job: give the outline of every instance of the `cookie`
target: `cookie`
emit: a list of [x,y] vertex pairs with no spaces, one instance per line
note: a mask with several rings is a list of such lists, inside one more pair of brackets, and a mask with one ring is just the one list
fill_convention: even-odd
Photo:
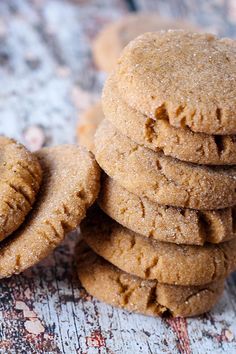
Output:
[[216,303],[223,292],[224,285],[222,281],[217,281],[207,285],[199,286],[178,286],[161,284],[156,281],[144,280],[138,277],[126,273],[115,267],[94,253],[84,242],[80,242],[76,250],[78,276],[84,288],[92,295],[100,300],[112,305],[128,310],[151,316],[179,316],[186,317],[198,315],[210,310]]
[[104,175],[101,184],[101,189],[98,200],[98,204],[105,213],[122,225],[144,236],[158,241],[171,242],[177,244],[183,244],[202,245],[207,242],[214,243],[219,243],[236,238],[236,233],[234,220],[236,216],[236,208],[229,208],[212,211],[198,211],[191,209],[183,209],[159,205],[150,201],[146,198],[141,198],[130,192],[121,186],[114,180]]
[[98,68],[104,71],[109,72],[113,70],[117,62],[117,60],[122,50],[128,43],[139,35],[146,32],[163,30],[164,29],[177,28],[181,29],[198,30],[194,26],[183,21],[175,21],[161,17],[157,14],[149,13],[139,13],[132,15],[128,15],[120,19],[105,26],[95,39],[92,48],[94,59]]
[[77,129],[77,135],[79,143],[90,151],[94,151],[94,135],[98,125],[103,120],[104,116],[102,108],[101,102],[98,102],[92,106],[86,111],[80,117]]
[[176,127],[187,127],[196,132],[203,132],[209,134],[236,134],[236,122],[235,118],[236,104],[235,98],[236,94],[236,41],[228,39],[219,39],[211,34],[190,33],[186,31],[171,30],[152,33],[147,33],[138,37],[125,48],[119,60],[116,69],[117,86],[122,97],[130,106],[151,118],[168,120],[170,124]]
[[218,245],[207,244],[203,246],[177,245],[173,243],[160,242],[146,238],[120,225],[111,219],[99,210],[93,209],[89,213],[87,218],[81,223],[81,229],[84,240],[93,250],[97,254],[124,271],[148,280],[156,280],[162,283],[174,285],[199,285],[206,284],[225,277],[236,268],[236,240],[229,241]]
[[127,190],[141,197],[145,197],[158,204],[197,209],[203,210],[224,208],[232,206],[236,204],[236,167],[210,167],[191,164],[166,156],[160,152],[155,152],[139,145],[117,131],[108,120],[104,120],[100,125],[95,134],[95,153],[96,159],[105,172]]
[[180,128],[176,128],[171,125],[167,119],[154,119],[144,115],[140,112],[129,107],[125,101],[119,95],[119,91],[112,75],[106,82],[103,93],[103,107],[106,118],[123,134],[127,136],[138,144],[149,148],[155,151],[163,151],[165,155],[180,159],[181,160],[200,164],[217,165],[225,165],[236,164],[236,136],[222,135],[209,135],[202,133],[194,133],[188,127]]
[[1,136],[0,137],[0,151],[1,155],[0,182],[1,197],[0,206],[0,241],[2,240],[13,232],[20,226],[31,209],[39,189],[42,177],[42,173],[40,165],[35,156],[31,153],[22,145],[11,139]]
[[43,170],[43,180],[39,195],[32,211],[25,222],[22,227],[0,244],[0,278],[11,276],[13,274],[19,273],[40,261],[50,253],[63,239],[66,233],[77,227],[80,222],[85,216],[86,210],[94,201],[99,191],[99,179],[100,173],[98,165],[90,153],[83,149],[75,145],[63,145],[61,146],[41,149],[36,154],[39,160]]

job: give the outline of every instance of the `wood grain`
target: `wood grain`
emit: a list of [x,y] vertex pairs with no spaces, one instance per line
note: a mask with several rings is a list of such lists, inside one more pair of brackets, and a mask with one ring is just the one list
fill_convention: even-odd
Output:
[[[104,73],[98,72],[91,57],[91,41],[104,24],[121,16],[131,9],[159,11],[163,15],[170,17],[188,18],[195,23],[220,34],[235,37],[236,6],[234,1],[197,1],[171,1],[137,0],[132,2],[123,0],[63,0],[11,0],[0,2],[0,133],[17,138],[33,150],[45,145],[75,142],[75,127],[80,114],[99,97],[105,77]],[[229,277],[223,297],[212,312],[195,319],[178,319],[161,320],[128,313],[105,305],[92,298],[79,286],[73,263],[73,250],[79,234],[74,231],[53,254],[41,263],[20,275],[0,282],[0,353],[77,353],[81,354],[114,353],[122,354],[161,353],[230,353],[236,353],[236,276]]]

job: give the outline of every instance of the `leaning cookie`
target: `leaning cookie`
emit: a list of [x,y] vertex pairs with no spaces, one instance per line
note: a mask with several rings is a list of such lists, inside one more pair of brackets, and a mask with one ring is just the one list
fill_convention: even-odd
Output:
[[0,141],[1,166],[0,171],[0,193],[1,197],[0,204],[0,240],[2,240],[16,230],[20,226],[31,209],[33,205],[41,183],[42,175],[41,168],[36,156],[31,153],[22,145],[11,139],[1,136]]
[[141,198],[122,187],[114,180],[104,174],[101,183],[101,189],[98,200],[99,205],[105,213],[122,225],[134,231],[151,239],[179,244],[202,245],[207,242],[214,243],[221,243],[236,238],[236,234],[234,225],[234,221],[236,214],[236,207],[209,211],[199,211],[191,209],[186,209],[170,207],[157,204],[150,201],[146,197]]
[[126,273],[115,267],[93,252],[84,242],[80,242],[76,248],[77,268],[78,276],[83,286],[89,293],[100,300],[112,305],[128,310],[151,316],[176,316],[187,317],[199,315],[210,310],[216,303],[223,292],[224,284],[222,280],[201,286],[178,286],[161,284],[156,281],[144,280],[138,277]]
[[137,13],[132,15],[128,15],[120,19],[105,26],[95,39],[92,48],[94,59],[99,69],[109,72],[113,70],[116,64],[121,51],[128,43],[139,35],[146,32],[163,30],[173,28],[181,29],[198,30],[194,26],[182,20],[181,21],[166,19],[154,13]]
[[159,204],[203,210],[218,209],[230,207],[236,204],[236,167],[210,167],[199,165],[190,164],[167,156],[160,152],[155,152],[147,148],[140,146],[116,130],[109,121],[104,120],[100,125],[95,134],[95,153],[96,159],[106,173],[129,191],[141,197],[146,197],[152,201]]
[[236,134],[236,121],[235,117],[236,105],[236,41],[229,39],[220,39],[211,34],[202,34],[175,30],[149,33],[140,36],[130,43],[123,51],[116,68],[116,81],[119,92],[123,99],[133,108],[154,119],[167,119],[174,127],[189,127],[192,131],[210,134]]
[[101,102],[98,102],[92,106],[80,116],[77,128],[77,135],[80,145],[85,146],[88,150],[93,152],[94,150],[94,135],[99,124],[100,124],[104,117]]
[[167,116],[163,116],[162,119],[154,119],[132,108],[121,98],[112,74],[104,86],[102,102],[105,116],[122,134],[127,136],[138,144],[149,148],[155,151],[163,151],[165,155],[174,157],[184,161],[201,164],[216,165],[231,165],[236,164],[236,137],[228,135],[210,135],[202,133],[195,133],[186,127],[175,128],[170,124]]
[[101,210],[94,209],[89,212],[88,216],[81,224],[81,229],[83,237],[86,242],[96,253],[124,271],[148,280],[156,280],[161,283],[176,285],[200,285],[207,284],[219,279],[227,277],[232,271],[236,269],[236,240],[229,241],[218,245],[207,244],[203,246],[177,245],[173,243],[160,242],[146,238],[120,225],[104,214]]
[[50,253],[63,239],[66,233],[77,227],[80,222],[85,216],[87,208],[94,202],[99,191],[99,184],[100,171],[98,166],[92,155],[85,150],[74,145],[64,145],[56,147],[45,148],[37,152],[36,156],[39,160],[43,170],[43,182],[33,210],[29,215],[23,226],[0,244],[0,278],[8,277],[14,274],[19,273],[40,261]]

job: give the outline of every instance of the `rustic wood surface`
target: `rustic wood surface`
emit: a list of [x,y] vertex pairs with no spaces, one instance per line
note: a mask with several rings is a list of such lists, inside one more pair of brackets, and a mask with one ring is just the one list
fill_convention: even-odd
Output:
[[[122,16],[129,11],[156,10],[162,15],[169,17],[186,18],[208,30],[226,36],[236,37],[236,2],[232,0],[175,0],[137,0],[133,1],[117,0],[14,0],[0,0],[0,133],[16,138],[33,150],[42,146],[76,141],[75,134],[75,127],[80,114],[99,97],[105,75],[96,69],[91,54],[91,41],[104,24]],[[128,313],[105,305],[88,296],[78,283],[73,263],[73,249],[79,235],[75,232],[49,257],[45,261],[20,275],[0,282],[0,353],[77,353],[81,354],[114,353],[123,354],[138,353],[236,353],[236,277],[232,276],[228,279],[223,297],[219,303],[210,313],[195,319],[154,319]]]

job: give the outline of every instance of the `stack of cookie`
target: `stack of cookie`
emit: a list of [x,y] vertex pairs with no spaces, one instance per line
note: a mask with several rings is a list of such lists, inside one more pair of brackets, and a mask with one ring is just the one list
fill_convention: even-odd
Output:
[[58,245],[62,242],[66,233],[76,228],[85,216],[87,208],[94,202],[99,191],[100,183],[100,170],[93,156],[85,150],[75,145],[67,145],[42,149],[33,154],[22,145],[8,138],[0,137],[0,145],[1,161],[0,174],[1,178],[0,183],[1,198],[0,205],[0,278],[8,277],[14,274],[19,273],[43,259]]
[[105,120],[100,124],[95,137],[95,156],[104,173],[100,195],[98,203],[101,209],[92,210],[82,226],[82,230],[85,243],[79,245],[79,274],[82,284],[91,294],[111,304],[149,315],[161,315],[169,313],[175,316],[190,316],[206,312],[215,304],[222,292],[224,280],[236,267],[236,239],[235,218],[236,192],[236,144],[235,136],[236,132],[236,48],[234,40],[220,39],[208,34],[195,34],[184,31],[168,31],[144,34],[129,44],[124,50],[113,73],[106,82],[103,95],[103,105]]

